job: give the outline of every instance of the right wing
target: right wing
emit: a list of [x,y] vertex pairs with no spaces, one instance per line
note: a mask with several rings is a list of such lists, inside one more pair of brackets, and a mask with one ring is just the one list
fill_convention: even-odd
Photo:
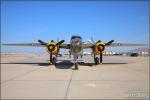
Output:
[[[37,46],[40,47],[38,46],[45,47],[45,45],[40,43],[17,43],[13,44],[1,44],[1,46]],[[70,49],[70,44],[60,44],[59,46],[61,47],[59,48]]]
[[70,44],[60,44],[59,47],[62,48],[66,49],[70,49]]
[[1,44],[1,46],[45,46],[40,43],[16,43],[14,44]]

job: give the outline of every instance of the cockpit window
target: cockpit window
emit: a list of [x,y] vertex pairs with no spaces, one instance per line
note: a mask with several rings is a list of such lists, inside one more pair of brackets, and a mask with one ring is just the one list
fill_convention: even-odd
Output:
[[74,39],[76,38],[83,39],[79,36],[72,36],[71,39]]

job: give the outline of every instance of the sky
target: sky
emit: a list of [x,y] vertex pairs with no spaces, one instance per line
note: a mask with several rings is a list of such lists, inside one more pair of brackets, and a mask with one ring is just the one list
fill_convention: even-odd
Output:
[[[1,43],[32,43],[37,42],[38,39],[48,42],[52,40],[57,41],[57,37],[60,39],[58,40],[65,39],[65,43],[69,43],[71,35],[78,35],[82,36],[84,42],[87,43],[87,39],[93,38],[95,42],[101,40],[105,42],[109,41],[113,39],[117,42],[122,43],[140,43],[149,44],[149,5],[148,1],[10,1],[1,2]],[[30,47],[2,47],[1,50],[4,51],[28,51],[45,52],[44,48]],[[119,48],[111,47],[107,50],[116,51],[125,51],[134,49],[139,47],[123,47]]]

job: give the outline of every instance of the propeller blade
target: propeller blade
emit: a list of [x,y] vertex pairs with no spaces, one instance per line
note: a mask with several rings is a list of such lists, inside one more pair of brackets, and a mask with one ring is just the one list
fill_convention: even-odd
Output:
[[115,41],[113,40],[110,41],[105,44],[105,45],[109,45]]
[[66,41],[64,40],[59,41],[56,45],[59,45],[63,43],[64,42]]
[[52,39],[51,42],[54,42]]
[[57,36],[57,42],[59,42],[59,38]]
[[93,38],[94,37],[91,37],[91,40],[94,44]]
[[43,45],[46,45],[47,43],[41,40],[39,40],[37,41]]
[[89,40],[88,41],[89,43],[95,45],[95,43],[93,41]]

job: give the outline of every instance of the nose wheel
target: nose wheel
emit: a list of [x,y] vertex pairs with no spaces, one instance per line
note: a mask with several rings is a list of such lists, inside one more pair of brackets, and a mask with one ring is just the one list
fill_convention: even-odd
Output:
[[78,62],[75,62],[75,70],[78,70]]

